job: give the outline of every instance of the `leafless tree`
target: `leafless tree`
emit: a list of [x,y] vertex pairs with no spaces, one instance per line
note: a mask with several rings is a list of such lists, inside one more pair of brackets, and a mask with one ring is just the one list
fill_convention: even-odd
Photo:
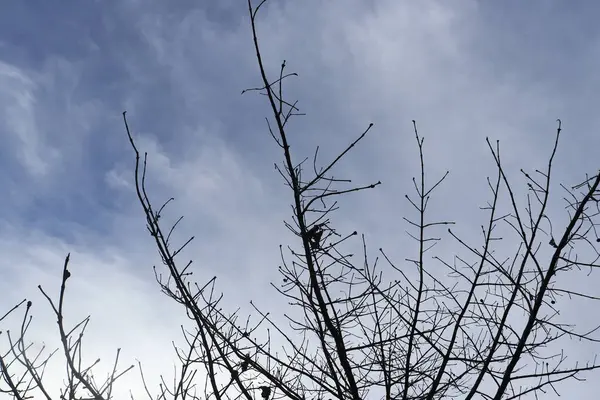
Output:
[[44,345],[37,351],[33,351],[33,344],[27,340],[27,332],[31,326],[32,318],[30,314],[32,302],[25,299],[11,309],[0,318],[0,323],[25,305],[25,309],[20,327],[16,334],[8,330],[4,332],[0,331],[8,343],[8,349],[0,353],[0,393],[8,394],[14,399],[23,400],[33,398],[42,398],[48,400],[54,399],[43,378],[50,359],[55,353],[60,351],[64,359],[65,373],[63,381],[64,385],[59,394],[59,399],[83,399],[106,400],[111,399],[115,382],[127,372],[132,369],[133,365],[123,370],[118,370],[120,348],[117,352],[111,374],[104,381],[99,384],[94,377],[93,370],[100,362],[99,358],[90,365],[84,365],[82,349],[82,339],[86,328],[90,320],[88,316],[68,330],[64,317],[63,306],[65,302],[66,284],[71,275],[68,267],[70,258],[68,254],[64,263],[58,302],[53,301],[40,285],[38,289],[47,300],[55,316],[61,345],[59,349],[47,352]]
[[[598,328],[583,331],[560,315],[559,297],[594,303],[599,297],[574,287],[572,283],[585,278],[600,265],[599,236],[596,228],[600,218],[600,174],[597,170],[575,186],[554,188],[551,175],[561,135],[560,120],[547,166],[532,173],[521,171],[526,180],[525,207],[519,206],[518,191],[502,165],[499,142],[486,141],[498,174],[487,181],[490,198],[481,243],[471,244],[451,230],[452,221],[429,219],[428,204],[448,173],[430,182],[425,166],[424,143],[413,120],[413,129],[420,161],[420,174],[413,179],[415,193],[405,199],[411,214],[404,219],[418,256],[394,261],[383,248],[372,262],[363,236],[359,243],[361,258],[358,263],[346,249],[359,238],[357,232],[342,232],[334,221],[340,197],[377,187],[380,181],[352,187],[351,180],[334,176],[339,161],[370,133],[372,123],[330,161],[320,162],[318,147],[312,157],[297,161],[290,148],[286,128],[294,116],[301,115],[297,103],[284,99],[283,83],[297,74],[287,73],[284,61],[275,80],[267,76],[257,34],[257,15],[267,0],[254,4],[247,0],[261,84],[245,91],[264,93],[272,112],[266,126],[284,156],[277,170],[289,188],[294,213],[286,225],[299,241],[281,252],[281,284],[273,284],[274,291],[291,305],[284,325],[253,303],[254,318],[223,310],[214,277],[201,284],[192,280],[192,262],[179,263],[183,250],[193,238],[180,245],[171,244],[172,234],[182,218],[166,229],[160,215],[173,198],[155,208],[146,189],[146,155],[140,153],[123,112],[127,134],[135,154],[135,181],[138,197],[146,217],[147,230],[153,238],[166,272],[154,271],[162,292],[180,304],[191,321],[181,329],[186,346],[177,348],[180,364],[175,383],[160,382],[157,394],[141,375],[149,398],[164,399],[290,399],[294,400],[317,399],[495,399],[532,398],[550,391],[558,392],[561,381],[585,378],[585,373],[599,368],[594,355],[583,362],[567,362],[564,347],[571,340],[599,343]],[[33,383],[42,389],[40,373],[45,362],[27,361],[23,337],[27,326],[27,312],[20,337],[11,347],[12,355],[29,373],[29,382],[8,373],[7,354],[0,361],[0,371],[9,392],[19,399]],[[60,329],[65,355],[70,368],[69,391],[82,386],[96,398],[110,398],[110,392],[92,385],[86,370],[77,369],[73,354],[80,349],[80,341],[68,345],[69,334]],[[558,227],[548,208],[552,193],[559,191],[566,201],[567,224]],[[443,232],[464,253],[449,259],[431,254]],[[53,307],[61,327],[63,289],[58,307]],[[105,387],[110,386],[119,375],[115,372]]]

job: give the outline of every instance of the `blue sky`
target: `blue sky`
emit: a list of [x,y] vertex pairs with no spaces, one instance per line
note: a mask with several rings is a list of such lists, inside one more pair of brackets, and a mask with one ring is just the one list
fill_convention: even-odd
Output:
[[[144,220],[131,187],[133,160],[120,115],[124,109],[141,148],[149,152],[151,191],[156,201],[177,198],[171,216],[186,215],[180,236],[194,235],[198,238],[187,256],[195,259],[200,277],[216,275],[232,307],[252,299],[267,304],[272,295],[268,283],[277,279],[278,245],[293,240],[281,221],[289,215],[290,196],[272,165],[282,158],[266,129],[267,103],[257,94],[240,95],[242,90],[259,84],[244,0],[196,1],[35,1],[2,2],[0,6],[0,183],[4,193],[0,200],[0,292],[6,305],[26,295],[35,301],[36,337],[51,343],[46,326],[53,323],[35,286],[40,283],[56,291],[64,255],[71,251],[73,268],[71,320],[92,313],[88,352],[108,359],[114,348],[123,347],[129,360],[140,358],[154,375],[160,370],[159,357],[171,357],[170,340],[178,337],[179,310],[158,292],[150,267],[159,261],[144,228]],[[323,156],[332,155],[373,121],[373,135],[340,166],[340,174],[363,182],[384,181],[376,191],[347,198],[338,216],[340,227],[365,232],[372,248],[386,247],[401,260],[414,253],[400,218],[410,212],[403,200],[418,165],[411,120],[416,119],[426,144],[426,155],[432,175],[452,171],[432,212],[459,221],[458,232],[475,239],[486,216],[477,209],[489,198],[484,178],[495,171],[484,138],[501,139],[505,165],[516,183],[522,183],[518,168],[543,168],[551,148],[558,118],[563,120],[564,134],[557,161],[556,181],[574,184],[598,170],[600,77],[600,31],[597,2],[521,1],[310,1],[272,0],[259,21],[259,37],[270,72],[277,71],[283,58],[300,77],[288,83],[287,92],[307,114],[291,125],[290,136],[297,160],[310,155],[315,145],[321,145]],[[591,399],[598,384],[593,381],[570,388],[572,398]],[[452,255],[453,244],[449,240],[439,248]],[[562,194],[557,193],[554,208],[560,214]],[[135,372],[126,384],[137,388]],[[158,356],[143,358],[150,348]]]

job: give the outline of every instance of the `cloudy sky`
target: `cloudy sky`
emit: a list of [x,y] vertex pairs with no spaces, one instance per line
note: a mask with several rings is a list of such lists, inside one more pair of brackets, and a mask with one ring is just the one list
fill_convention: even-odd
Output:
[[[171,340],[178,340],[183,312],[158,292],[151,266],[160,262],[150,240],[132,185],[134,161],[120,114],[127,109],[130,125],[142,150],[149,153],[150,192],[156,203],[175,196],[170,217],[185,216],[179,237],[197,236],[187,256],[194,259],[199,281],[216,275],[231,309],[252,299],[266,306],[275,294],[268,284],[278,279],[279,245],[294,241],[282,223],[289,215],[291,195],[272,166],[283,158],[266,129],[267,104],[264,97],[240,91],[260,84],[245,1],[72,0],[56,1],[29,0],[0,2],[0,252],[0,312],[26,296],[34,301],[31,339],[56,346],[54,321],[36,285],[57,294],[63,259],[71,251],[72,277],[68,291],[68,321],[92,315],[85,350],[93,358],[100,355],[108,368],[116,347],[123,347],[123,366],[141,360],[150,378],[171,373]],[[518,168],[544,168],[553,143],[557,117],[563,120],[564,133],[557,158],[556,181],[572,185],[598,170],[600,142],[600,27],[597,23],[598,7],[594,1],[444,1],[358,0],[316,1],[271,0],[259,19],[259,36],[270,73],[277,71],[283,58],[299,77],[287,83],[288,98],[297,100],[306,116],[295,119],[289,132],[298,162],[320,145],[325,160],[374,122],[374,131],[336,172],[359,183],[384,182],[377,190],[344,199],[336,221],[343,229],[365,233],[371,248],[385,247],[400,261],[416,253],[401,217],[412,212],[402,197],[410,191],[418,160],[411,120],[416,119],[424,140],[431,179],[448,169],[452,172],[432,206],[436,215],[459,222],[455,230],[475,239],[486,216],[480,209],[489,197],[484,177],[494,174],[494,165],[484,138],[500,139],[507,170],[522,188]],[[568,386],[569,398],[593,399],[600,387],[597,380]],[[120,394],[131,388],[140,396],[137,371],[119,384]],[[557,221],[564,222],[561,201],[563,194],[556,190]],[[449,239],[439,248],[451,256],[457,247]],[[575,357],[594,348],[572,348]]]

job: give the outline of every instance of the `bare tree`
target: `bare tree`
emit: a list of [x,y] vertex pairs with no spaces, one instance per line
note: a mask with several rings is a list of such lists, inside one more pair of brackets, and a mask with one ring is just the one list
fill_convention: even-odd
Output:
[[[561,134],[560,120],[547,166],[533,173],[521,172],[527,181],[524,207],[519,207],[517,192],[502,164],[499,142],[486,141],[498,174],[487,181],[491,198],[484,209],[488,214],[479,244],[468,243],[449,228],[455,222],[430,220],[427,206],[448,173],[430,182],[425,166],[424,143],[413,120],[413,130],[420,158],[420,174],[414,178],[415,195],[405,197],[412,214],[404,219],[416,247],[417,256],[396,262],[381,248],[375,261],[371,261],[364,236],[360,242],[361,260],[356,262],[347,249],[358,234],[339,230],[334,220],[340,197],[377,187],[380,181],[352,187],[351,180],[334,175],[339,161],[370,133],[372,123],[330,161],[320,162],[318,147],[312,157],[297,161],[290,148],[286,128],[294,116],[302,115],[296,104],[283,96],[284,82],[297,74],[287,73],[284,61],[275,80],[267,76],[257,36],[257,15],[267,0],[254,5],[247,0],[261,84],[246,91],[264,93],[273,114],[267,120],[267,128],[283,154],[283,163],[276,168],[289,188],[293,213],[286,225],[298,238],[298,244],[281,250],[281,285],[272,284],[275,291],[290,304],[286,327],[253,303],[254,318],[223,310],[214,277],[201,284],[192,280],[192,262],[178,263],[183,250],[193,238],[178,246],[171,243],[172,234],[182,218],[166,229],[160,215],[173,198],[154,208],[145,185],[147,155],[139,152],[123,112],[127,134],[135,154],[135,182],[139,201],[145,214],[147,228],[156,245],[167,272],[154,271],[162,292],[183,306],[190,321],[182,330],[185,346],[176,348],[180,363],[175,383],[160,382],[157,394],[141,375],[149,398],[264,399],[364,399],[369,397],[391,399],[507,399],[533,397],[551,391],[558,393],[560,381],[583,378],[585,372],[600,368],[593,355],[587,362],[567,362],[563,349],[570,339],[598,343],[597,329],[583,330],[563,320],[556,298],[566,297],[592,302],[600,298],[570,285],[579,275],[583,279],[600,265],[597,227],[600,217],[600,174],[598,170],[573,187],[561,185],[569,221],[563,226],[553,226],[549,208],[553,165]],[[91,384],[86,370],[77,369],[73,354],[81,345],[68,345],[68,335],[60,328],[62,343],[71,374],[69,385],[84,388],[97,398],[110,398],[110,393]],[[449,259],[431,254],[443,231],[465,254]],[[11,369],[3,355],[0,365],[3,381],[16,398],[25,398],[25,383],[7,372]],[[40,389],[42,363],[20,361]],[[26,360],[26,346],[16,347],[11,344],[15,360]],[[53,307],[61,326],[63,289],[58,307]],[[109,385],[120,375],[114,373]]]
[[115,382],[127,372],[132,369],[133,365],[123,370],[118,370],[120,348],[117,352],[114,362],[112,371],[106,379],[99,384],[94,377],[93,370],[100,362],[99,358],[90,365],[83,364],[82,339],[86,328],[90,320],[88,316],[71,328],[67,328],[64,319],[63,306],[65,302],[66,284],[71,275],[68,268],[70,255],[66,256],[64,263],[58,302],[53,301],[40,285],[38,289],[47,300],[56,318],[61,347],[47,353],[45,346],[32,353],[33,344],[27,340],[26,335],[31,325],[32,319],[30,312],[33,303],[25,299],[11,309],[0,318],[0,322],[25,305],[25,309],[20,328],[15,334],[8,329],[5,334],[9,349],[0,353],[0,393],[10,394],[14,399],[23,400],[33,398],[41,398],[49,400],[54,398],[45,383],[44,375],[51,357],[56,353],[60,351],[63,357],[66,372],[63,381],[64,385],[59,394],[59,399],[83,399],[106,400],[111,399]]
[[[491,199],[486,209],[489,215],[480,245],[469,244],[448,228],[448,234],[467,255],[449,260],[428,255],[438,238],[439,228],[454,224],[450,221],[429,221],[427,207],[433,193],[448,174],[431,183],[426,179],[423,141],[412,121],[420,159],[420,176],[414,179],[416,195],[405,197],[416,216],[405,219],[418,250],[416,258],[397,263],[381,250],[381,260],[369,261],[363,237],[363,260],[357,265],[341,247],[357,232],[338,232],[332,218],[338,206],[337,197],[372,188],[381,182],[350,187],[350,180],[334,177],[334,170],[339,161],[368,134],[372,124],[332,160],[320,164],[317,147],[309,169],[306,158],[296,163],[290,149],[285,127],[294,116],[301,115],[296,103],[283,98],[283,82],[297,74],[287,73],[285,61],[276,80],[268,78],[259,47],[256,20],[264,0],[254,7],[248,2],[254,43],[262,84],[250,90],[265,94],[272,112],[267,128],[283,153],[283,162],[277,169],[291,191],[293,214],[286,226],[299,238],[300,250],[288,247],[289,257],[282,252],[282,285],[272,286],[297,311],[288,313],[289,330],[274,322],[268,313],[252,304],[259,318],[255,325],[239,325],[239,314],[222,314],[214,294],[214,280],[210,280],[210,290],[187,282],[189,263],[180,270],[174,261],[181,248],[171,252],[168,234],[165,238],[159,224],[160,209],[155,213],[145,190],[142,170],[138,194],[147,218],[148,227],[169,270],[170,284],[162,283],[164,291],[184,305],[196,325],[189,338],[203,337],[197,360],[202,364],[211,385],[205,397],[251,398],[257,389],[263,398],[314,398],[363,399],[369,395],[403,399],[476,398],[509,399],[556,389],[557,383],[599,367],[594,358],[585,364],[566,364],[562,347],[569,338],[597,343],[596,329],[581,332],[561,320],[555,299],[561,295],[595,301],[594,293],[582,293],[560,283],[573,281],[569,276],[598,267],[597,233],[600,174],[595,174],[573,188],[561,187],[567,195],[568,225],[553,229],[548,212],[553,164],[561,132],[560,120],[547,168],[532,175],[522,171],[527,181],[526,208],[518,207],[515,191],[501,163],[499,144],[487,141],[498,175],[488,181]],[[514,250],[503,258],[495,253],[502,239]],[[219,386],[214,374],[224,371],[230,378]],[[501,195],[508,201],[506,211],[500,205]],[[253,338],[260,330],[266,335],[261,341]],[[501,232],[516,239],[512,242],[499,236]],[[182,359],[184,366],[192,363],[190,357]],[[282,344],[282,351],[276,351],[275,343]],[[129,133],[139,163],[139,154]]]

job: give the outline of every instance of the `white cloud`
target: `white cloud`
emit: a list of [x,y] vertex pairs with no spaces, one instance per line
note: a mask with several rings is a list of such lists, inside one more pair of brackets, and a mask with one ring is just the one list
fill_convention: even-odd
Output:
[[[4,121],[6,132],[12,135],[16,140],[17,157],[29,174],[38,177],[46,175],[51,165],[59,155],[57,150],[46,144],[43,137],[38,128],[35,114],[36,100],[36,85],[25,73],[16,67],[5,63],[0,63],[0,85],[3,89],[1,93],[0,101],[2,105],[2,117]],[[11,136],[7,136],[5,140],[10,140]]]

